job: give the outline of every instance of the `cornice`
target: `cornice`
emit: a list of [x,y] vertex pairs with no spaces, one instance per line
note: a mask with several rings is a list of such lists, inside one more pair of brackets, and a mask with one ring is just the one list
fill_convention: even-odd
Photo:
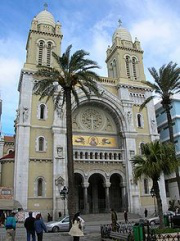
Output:
[[61,34],[54,34],[40,31],[32,30],[30,30],[30,33],[41,34],[42,35],[46,35],[48,36],[61,38],[64,36]]
[[143,54],[145,52],[143,50],[139,50],[125,47],[117,46],[115,46],[115,47],[112,51],[107,58],[105,62],[106,62],[110,59],[112,55],[116,50],[116,49],[120,49],[132,52],[135,52]]
[[145,87],[141,86],[134,86],[126,84],[121,83],[123,84],[119,83],[117,86],[118,90],[121,86],[122,88],[135,89],[144,90],[149,92],[153,92],[154,91],[150,88]]
[[35,158],[31,157],[30,158],[29,160],[33,162],[47,162],[45,163],[50,162],[52,163],[54,161],[50,158],[39,158],[33,157]]

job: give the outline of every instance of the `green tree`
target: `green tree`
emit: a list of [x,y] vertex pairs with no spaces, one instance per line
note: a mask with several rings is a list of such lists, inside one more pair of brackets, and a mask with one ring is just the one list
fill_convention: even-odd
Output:
[[87,58],[88,53],[83,50],[79,50],[71,55],[71,51],[72,45],[70,45],[62,55],[62,58],[53,52],[52,54],[58,65],[58,68],[54,68],[44,67],[40,68],[36,73],[37,81],[34,86],[34,94],[40,95],[40,99],[47,98],[47,102],[51,96],[52,98],[53,96],[55,109],[61,108],[65,103],[66,113],[66,118],[67,140],[67,159],[68,181],[68,209],[71,220],[76,211],[76,196],[74,183],[74,166],[73,155],[72,132],[72,96],[73,96],[78,105],[79,103],[78,91],[81,90],[86,96],[89,100],[92,93],[100,97],[100,93],[98,89],[97,83],[100,79],[99,77],[93,70],[100,67],[97,64],[97,63]]
[[160,222],[160,227],[163,227],[163,215],[162,204],[159,187],[159,183],[158,182],[160,178],[163,173],[167,175],[171,174],[178,166],[179,165],[179,161],[175,158],[174,157],[174,149],[172,143],[165,143],[163,144],[158,141],[153,142],[147,143],[142,146],[142,155],[136,155],[132,158],[133,166],[133,170],[134,178],[135,182],[136,182],[142,178],[140,177],[147,177],[151,179],[153,184],[152,187],[154,191],[157,202],[158,216],[159,214]]
[[[153,67],[148,69],[150,73],[154,79],[154,83],[149,82],[149,81],[145,82],[143,82],[154,90],[154,94],[145,100],[143,104],[139,107],[141,111],[146,105],[151,100],[156,97],[160,97],[162,106],[164,109],[166,113],[167,117],[167,121],[168,125],[170,142],[174,144],[173,125],[172,119],[170,111],[171,107],[171,103],[173,94],[180,92],[180,69],[177,65],[176,63],[170,62],[166,65],[163,65],[158,71]],[[178,185],[179,195],[180,197],[180,184],[179,169],[177,169],[176,171],[175,169],[177,183]],[[174,146],[174,150],[175,152],[175,148]]]

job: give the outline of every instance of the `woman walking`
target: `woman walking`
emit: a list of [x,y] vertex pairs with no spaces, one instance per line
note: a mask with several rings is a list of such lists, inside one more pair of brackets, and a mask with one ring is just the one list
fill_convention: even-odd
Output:
[[81,236],[84,236],[82,229],[82,226],[81,221],[79,217],[79,213],[76,213],[74,216],[74,217],[72,221],[72,226],[69,232],[70,235],[73,236],[73,241],[79,241]]
[[42,241],[43,239],[43,229],[46,233],[47,231],[46,227],[42,219],[41,218],[41,214],[37,214],[36,217],[36,219],[34,223],[35,230],[37,235],[38,241]]

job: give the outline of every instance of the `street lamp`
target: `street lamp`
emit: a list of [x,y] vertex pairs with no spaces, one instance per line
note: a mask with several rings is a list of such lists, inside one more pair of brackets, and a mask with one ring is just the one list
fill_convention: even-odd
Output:
[[155,217],[157,213],[156,210],[156,201],[155,203],[156,196],[155,192],[153,187],[152,186],[150,193],[152,197],[153,199],[154,197],[154,201],[155,213]]
[[66,186],[64,186],[62,190],[60,192],[60,196],[63,201],[64,199],[64,218],[66,214],[66,212],[65,205],[68,193],[68,190]]

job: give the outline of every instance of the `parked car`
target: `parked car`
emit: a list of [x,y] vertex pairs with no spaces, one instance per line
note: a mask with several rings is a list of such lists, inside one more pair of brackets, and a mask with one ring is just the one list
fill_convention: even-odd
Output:
[[[69,216],[65,216],[67,217],[62,218],[57,221],[51,221],[46,223],[46,227],[48,232],[56,232],[65,231],[65,232],[67,231],[68,233],[69,229]],[[82,226],[83,230],[85,226],[85,221],[80,217],[79,217],[81,221]]]
[[148,221],[150,225],[159,225],[160,223],[159,217],[151,217],[153,218],[148,218],[147,221]]

